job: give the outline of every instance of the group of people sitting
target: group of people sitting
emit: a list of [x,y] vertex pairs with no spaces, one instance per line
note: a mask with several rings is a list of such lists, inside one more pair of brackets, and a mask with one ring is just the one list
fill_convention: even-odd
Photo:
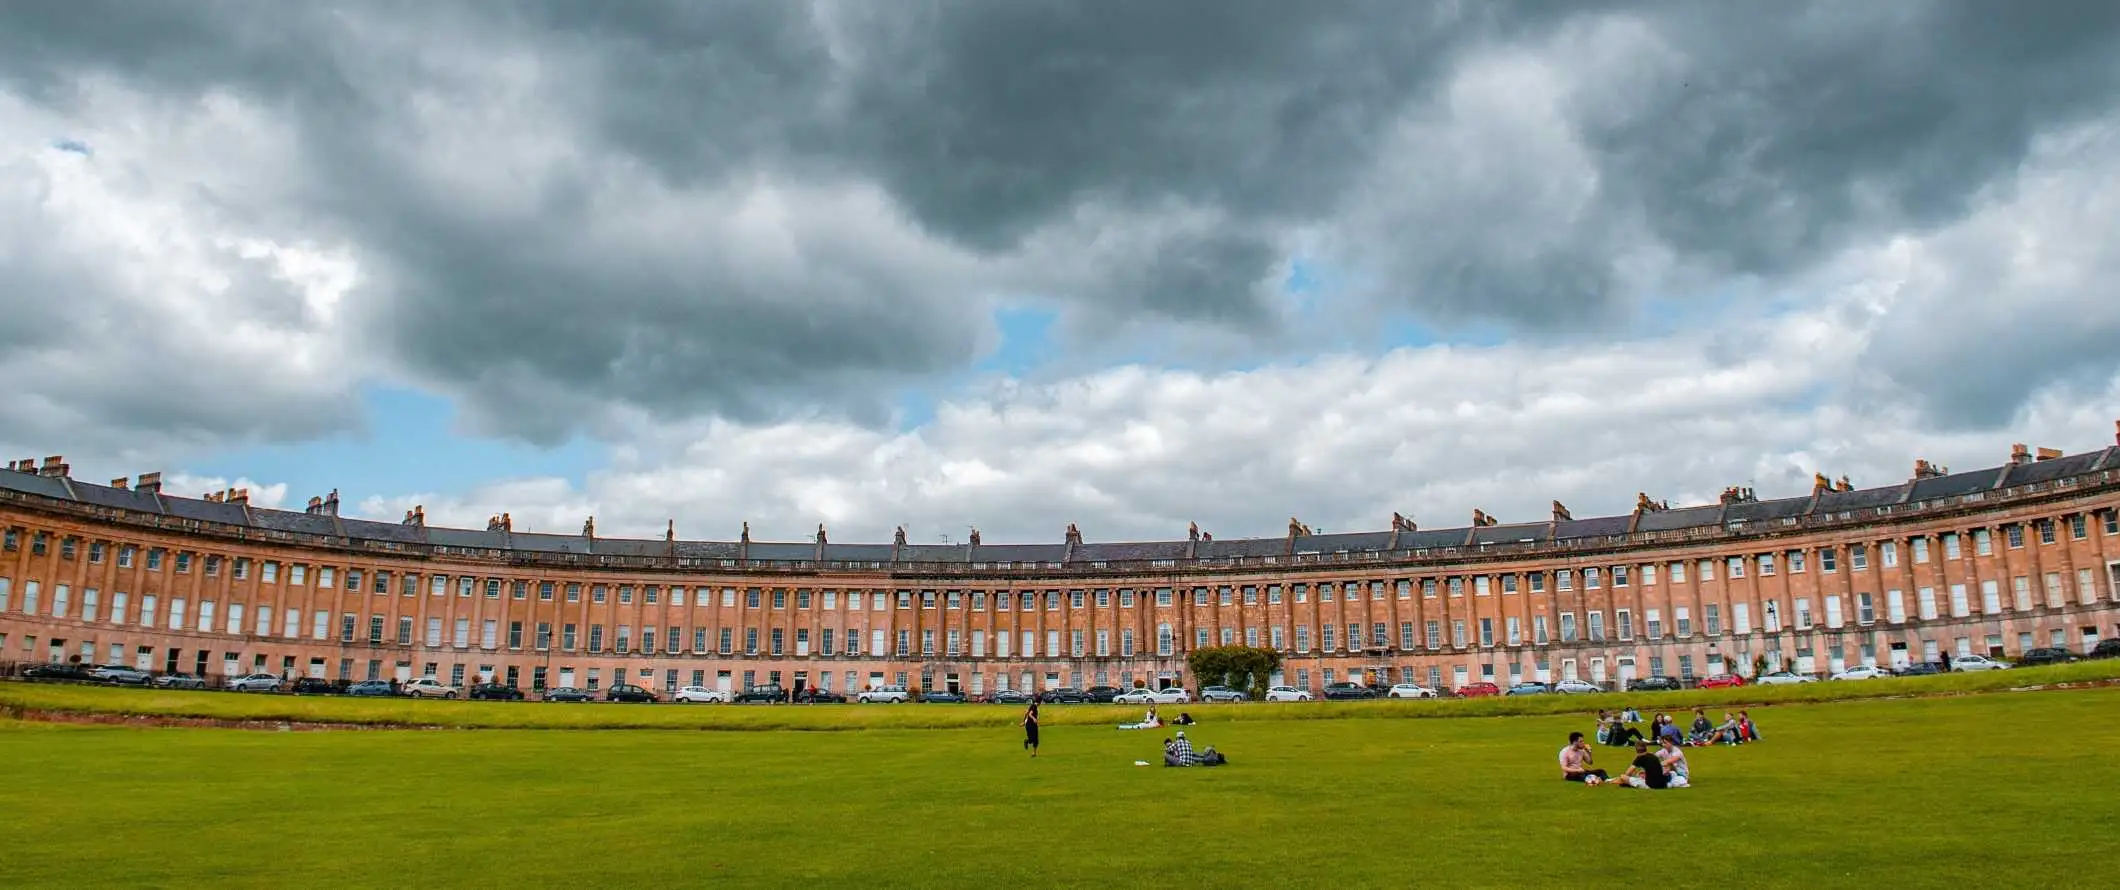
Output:
[[1196,753],[1183,730],[1176,733],[1174,738],[1165,738],[1164,743],[1164,765],[1168,767],[1218,766],[1227,764],[1226,757],[1209,745]]
[[[1137,723],[1121,724],[1117,728],[1123,730],[1133,730],[1158,728],[1164,725],[1155,707],[1151,705],[1143,719]],[[1196,723],[1189,713],[1182,712],[1175,720],[1171,721],[1172,725],[1192,725]]]
[[1658,750],[1651,752],[1648,742],[1636,740],[1633,744],[1636,755],[1626,770],[1617,779],[1594,765],[1594,755],[1582,732],[1571,732],[1567,746],[1560,751],[1559,760],[1564,780],[1593,785],[1607,785],[1624,788],[1659,789],[1690,787],[1690,770],[1685,754],[1673,738],[1659,738]]
[[1617,713],[1600,710],[1595,736],[1599,744],[1621,747],[1647,742],[1662,743],[1666,738],[1680,746],[1700,746],[1716,744],[1741,744],[1760,740],[1759,731],[1746,710],[1740,710],[1734,715],[1726,711],[1720,725],[1710,721],[1702,709],[1695,709],[1690,731],[1682,731],[1669,714],[1658,714],[1647,733],[1633,725],[1642,721],[1640,713],[1631,706]]
[[1631,706],[1617,713],[1600,710],[1595,739],[1602,745],[1633,748],[1635,755],[1626,770],[1616,778],[1594,765],[1594,754],[1583,733],[1573,731],[1558,757],[1564,780],[1592,785],[1608,784],[1620,787],[1655,789],[1690,787],[1690,769],[1683,748],[1721,744],[1739,745],[1760,740],[1760,734],[1748,711],[1726,712],[1720,725],[1709,720],[1703,709],[1696,708],[1690,731],[1682,731],[1670,714],[1658,714],[1646,733],[1635,725],[1643,721],[1640,713]]

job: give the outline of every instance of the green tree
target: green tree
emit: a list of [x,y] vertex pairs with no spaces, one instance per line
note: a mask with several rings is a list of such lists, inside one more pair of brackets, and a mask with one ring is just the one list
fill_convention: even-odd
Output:
[[1192,673],[1201,686],[1221,685],[1248,692],[1254,700],[1263,698],[1271,677],[1282,665],[1282,653],[1272,649],[1242,646],[1222,646],[1193,649],[1186,658]]

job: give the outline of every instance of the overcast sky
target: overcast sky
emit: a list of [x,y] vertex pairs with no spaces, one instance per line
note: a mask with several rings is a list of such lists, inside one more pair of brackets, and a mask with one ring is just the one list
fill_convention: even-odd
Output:
[[1733,483],[1773,496],[1806,493],[1814,470],[1872,486],[1903,481],[1917,456],[1964,468],[2001,463],[2013,441],[2080,451],[2112,444],[2120,398],[2120,3],[1541,3],[371,2],[348,4],[21,0],[0,5],[0,438],[8,459],[65,453],[82,479],[164,470],[187,495],[241,480],[263,502],[293,505],[338,487],[351,514],[391,519],[422,503],[431,523],[478,526],[505,509],[521,529],[657,536],[672,517],[684,537],[804,540],[822,521],[837,541],[884,540],[902,523],[912,540],[1058,541],[1071,521],[1091,540],[1279,535],[1292,514],[1319,530],[1385,529],[1394,510],[1428,527],[1463,526],[1476,506],[1509,520],[1542,519],[1555,498],[1581,516],[1630,510],[1636,494],[1701,503]]

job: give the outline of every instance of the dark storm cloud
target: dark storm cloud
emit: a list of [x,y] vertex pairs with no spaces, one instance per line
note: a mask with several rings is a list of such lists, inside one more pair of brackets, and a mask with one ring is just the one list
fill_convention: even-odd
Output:
[[[296,126],[310,158],[279,217],[355,247],[367,275],[353,302],[361,345],[395,372],[459,396],[482,426],[554,440],[599,403],[757,419],[810,409],[873,417],[903,382],[963,367],[975,356],[992,297],[1036,293],[1079,315],[1275,334],[1274,278],[1304,232],[1321,235],[1370,299],[1427,318],[1560,330],[1613,326],[1649,291],[1737,276],[1785,277],[1879,233],[1945,225],[2021,162],[2034,136],[2112,109],[2120,68],[2114,4],[1427,4],[1152,3],[614,3],[285,5],[23,2],[0,9],[0,86],[55,108],[76,104],[86,76],[107,76],[181,104],[216,90],[246,97]],[[1502,89],[1467,101],[1449,91],[1471,64],[1511,51],[1540,57],[1567,85],[1554,130],[1489,124],[1533,98]],[[1602,22],[1632,23],[1648,39],[1601,55],[1595,37],[1567,37]],[[786,204],[768,223],[738,214],[740,204],[764,192]]]

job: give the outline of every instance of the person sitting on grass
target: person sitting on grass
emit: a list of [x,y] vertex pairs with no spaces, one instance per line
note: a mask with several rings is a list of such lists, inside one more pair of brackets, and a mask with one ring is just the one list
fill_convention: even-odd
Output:
[[1580,732],[1572,732],[1566,745],[1559,752],[1558,759],[1564,781],[1597,784],[1607,779],[1608,775],[1604,770],[1594,768],[1591,750]]
[[1697,708],[1691,726],[1691,732],[1686,744],[1693,745],[1701,745],[1712,744],[1715,728],[1705,715],[1704,710]]
[[1643,719],[1639,711],[1634,707],[1630,705],[1624,709],[1621,718],[1622,723],[1633,724],[1640,723]]
[[1614,746],[1627,746],[1646,738],[1640,729],[1625,724],[1620,715],[1615,715],[1612,719],[1603,739],[1607,744]]
[[1716,741],[1725,744],[1735,745],[1744,743],[1743,733],[1740,723],[1729,712],[1725,712],[1723,723],[1717,726],[1715,730]]
[[1601,709],[1598,713],[1596,728],[1596,741],[1600,744],[1608,744],[1614,728],[1619,724],[1608,711]]
[[1638,743],[1635,747],[1637,754],[1630,766],[1617,781],[1610,783],[1615,786],[1657,790],[1669,787],[1669,777],[1659,757],[1649,751],[1646,743]]
[[1122,724],[1118,728],[1122,730],[1134,730],[1161,727],[1162,723],[1154,706],[1152,704],[1141,722],[1130,724]]
[[1196,721],[1191,716],[1188,712],[1182,712],[1179,716],[1173,723],[1173,725],[1185,726],[1194,725]]
[[1761,740],[1756,725],[1751,719],[1747,710],[1739,710],[1738,715],[1738,721],[1740,737],[1747,742],[1755,742]]
[[1689,767],[1686,757],[1682,749],[1667,739],[1661,742],[1658,758],[1668,776],[1667,787],[1682,788],[1690,786]]
[[1188,767],[1193,765],[1193,754],[1190,742],[1183,731],[1179,731],[1174,738],[1166,740],[1165,755],[1165,766]]
[[1670,738],[1674,743],[1681,743],[1683,738],[1680,730],[1677,726],[1674,719],[1667,714],[1659,714],[1657,720],[1657,725],[1653,734],[1656,739]]

